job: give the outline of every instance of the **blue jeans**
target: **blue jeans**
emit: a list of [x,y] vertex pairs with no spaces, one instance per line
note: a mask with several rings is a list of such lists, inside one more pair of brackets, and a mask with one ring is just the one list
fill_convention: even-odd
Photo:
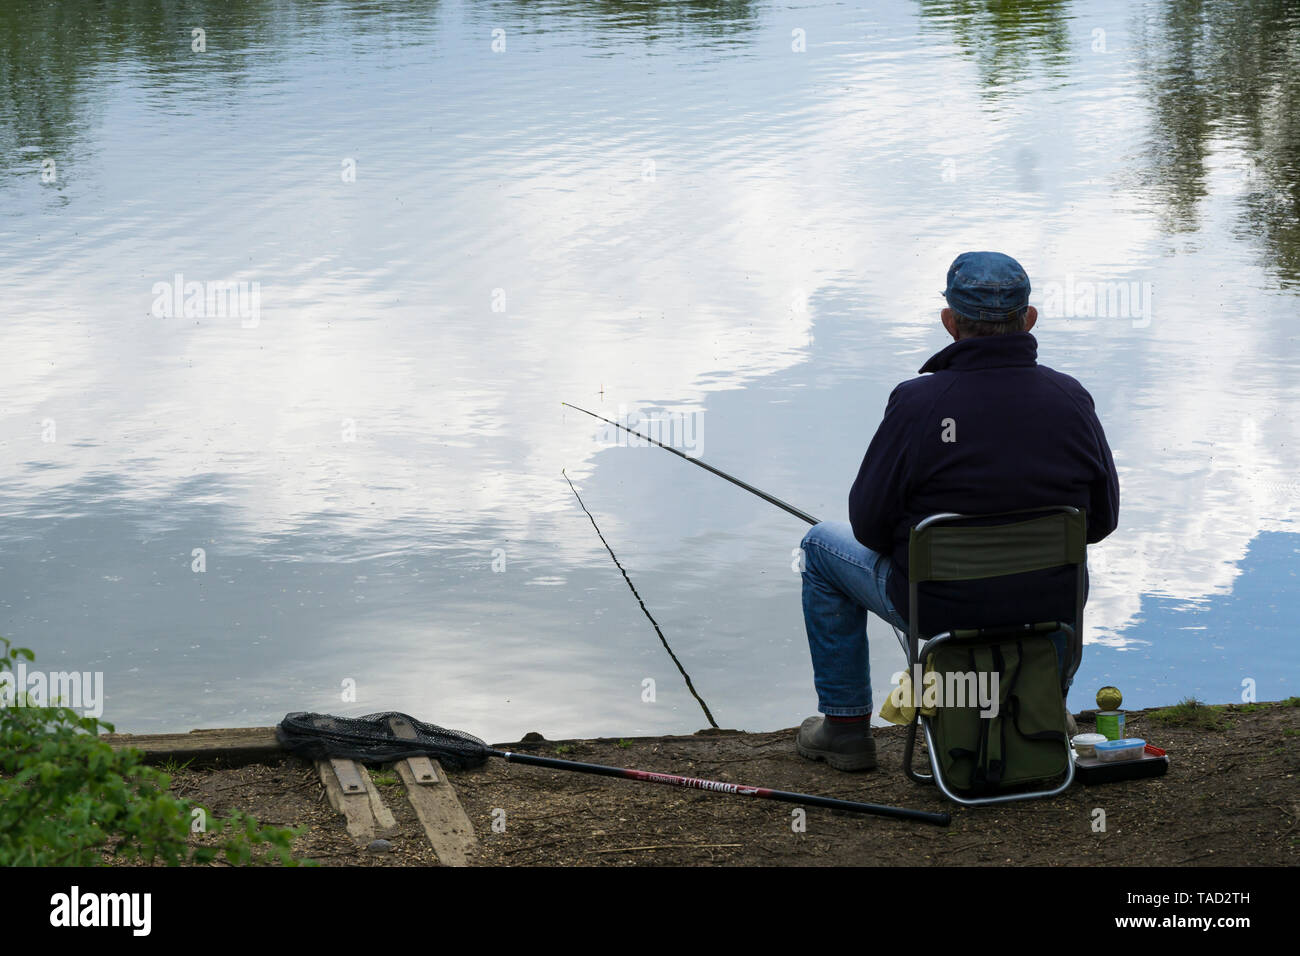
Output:
[[[830,716],[864,716],[873,713],[867,634],[867,612],[871,612],[905,632],[908,626],[888,597],[887,584],[894,567],[890,558],[869,549],[857,541],[847,522],[821,522],[810,529],[800,544],[805,558],[802,579],[802,601],[820,713]],[[1049,636],[1055,646],[1062,675],[1066,665],[1066,634],[1059,630]]]
[[802,600],[820,712],[830,716],[865,716],[873,712],[867,637],[867,612],[873,612],[897,627],[906,629],[906,623],[889,600],[886,587],[893,566],[889,557],[870,550],[856,540],[847,522],[821,522],[808,531],[801,544],[804,556]]

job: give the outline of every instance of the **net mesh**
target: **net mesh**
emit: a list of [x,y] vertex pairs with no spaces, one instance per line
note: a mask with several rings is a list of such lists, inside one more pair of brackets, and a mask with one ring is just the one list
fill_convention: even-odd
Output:
[[284,749],[299,756],[314,760],[337,758],[351,759],[370,764],[384,763],[416,756],[436,758],[446,768],[465,769],[481,765],[490,754],[490,749],[484,741],[466,733],[423,722],[401,712],[385,712],[356,717],[345,717],[305,712],[293,712],[286,715],[276,729],[277,738]]

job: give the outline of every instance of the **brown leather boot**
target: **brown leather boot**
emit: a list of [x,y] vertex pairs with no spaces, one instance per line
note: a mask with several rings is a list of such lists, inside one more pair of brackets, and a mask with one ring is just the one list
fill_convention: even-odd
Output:
[[807,718],[802,724],[796,738],[796,750],[802,756],[811,760],[824,760],[833,768],[843,771],[861,771],[876,768],[876,748],[868,719],[860,722],[844,723],[831,722],[821,715]]

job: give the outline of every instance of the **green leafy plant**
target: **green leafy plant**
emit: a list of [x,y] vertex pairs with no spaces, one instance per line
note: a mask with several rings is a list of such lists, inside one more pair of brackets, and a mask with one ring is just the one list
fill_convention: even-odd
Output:
[[[10,686],[0,686],[0,837],[0,866],[89,866],[112,862],[207,864],[221,857],[231,864],[270,863],[297,865],[290,848],[298,830],[262,826],[255,818],[237,811],[224,818],[214,816],[206,808],[169,794],[170,775],[145,764],[138,749],[115,749],[97,735],[113,729],[113,725],[62,706],[44,706],[27,695],[12,677],[17,661],[34,662],[34,653],[0,637],[0,670]],[[200,824],[208,838],[200,844],[191,833]]]
[[193,758],[180,763],[174,758],[168,758],[160,765],[163,773],[170,775],[186,770],[193,761]]

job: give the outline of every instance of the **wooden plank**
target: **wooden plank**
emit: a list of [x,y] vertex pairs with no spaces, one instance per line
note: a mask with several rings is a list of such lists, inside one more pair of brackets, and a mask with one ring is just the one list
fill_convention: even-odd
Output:
[[435,784],[423,784],[418,781],[405,760],[397,764],[398,772],[405,786],[408,798],[441,864],[445,866],[464,866],[468,864],[468,856],[477,849],[477,839],[472,825],[444,773],[439,773],[440,781]]
[[100,738],[116,749],[133,748],[142,751],[148,763],[174,762],[203,766],[219,763],[228,766],[238,766],[250,763],[271,762],[286,755],[276,738],[274,726],[251,728],[215,729],[196,730],[186,733],[148,735],[106,734]]
[[343,792],[350,795],[364,793],[366,789],[362,781],[361,774],[363,768],[359,767],[355,762],[349,759],[329,758],[328,761]]
[[[143,752],[147,761],[154,764],[171,760],[180,763],[191,762],[191,766],[200,767],[218,764],[225,766],[240,766],[252,763],[273,763],[288,755],[278,744],[274,727],[224,728],[194,730],[187,733],[154,734],[150,735],[106,734],[100,738],[115,748],[133,747]],[[688,735],[626,738],[636,742],[688,742],[698,738]],[[498,749],[527,751],[536,747],[536,742],[516,741],[493,745]],[[584,742],[602,743],[617,742],[620,738],[593,738]],[[1078,715],[1080,720],[1090,720],[1096,711],[1083,711]],[[1143,712],[1131,710],[1127,714],[1131,720]],[[544,741],[549,745],[574,741]],[[708,733],[721,733],[710,729]]]
[[[417,783],[423,785],[431,785],[439,782],[439,775],[434,763],[430,758],[422,756],[406,758],[405,762]],[[397,717],[391,717],[389,721],[389,727],[398,738],[405,739],[417,739],[417,735],[413,727],[406,721]]]
[[420,785],[433,785],[439,782],[437,768],[431,759],[423,756],[407,758],[404,762],[411,771],[416,783]]
[[[438,762],[425,757],[403,759],[397,763],[397,770],[405,786],[408,797],[441,864],[448,866],[466,866],[470,855],[477,847],[477,839],[473,826],[460,803],[450,782]],[[403,719],[394,717],[389,720],[389,728],[401,739],[417,739],[416,731]]]
[[[332,760],[322,760],[315,763],[331,806],[339,813],[345,816],[347,831],[355,843],[362,846],[368,845],[374,838],[377,824],[371,801],[371,796],[363,782],[356,791],[346,790],[334,767],[336,763],[352,763]],[[353,766],[353,773],[343,770],[345,780],[351,782],[350,777],[354,774],[358,780],[369,778],[364,769]]]

